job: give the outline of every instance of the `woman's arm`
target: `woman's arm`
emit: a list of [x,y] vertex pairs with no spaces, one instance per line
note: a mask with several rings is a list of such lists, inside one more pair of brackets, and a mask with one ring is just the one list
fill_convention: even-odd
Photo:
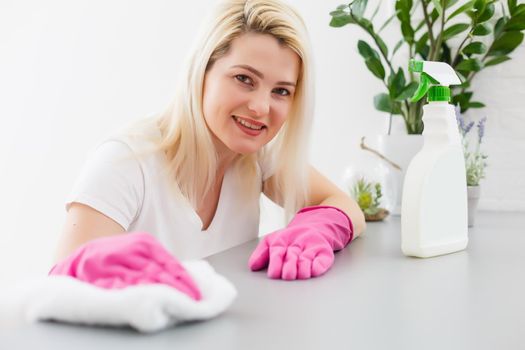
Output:
[[56,262],[65,258],[81,245],[91,240],[102,237],[107,236],[124,233],[126,232],[124,228],[116,222],[98,211],[86,205],[75,202],[71,204],[66,216],[66,218],[62,234],[58,244],[54,259]]
[[364,214],[358,205],[353,199],[340,189],[327,178],[317,171],[314,167],[310,166],[309,177],[309,185],[310,195],[307,204],[308,206],[317,205],[329,205],[340,209],[346,213],[350,218],[354,228],[354,239],[363,233],[366,228],[366,226]]
[[[351,218],[354,228],[354,239],[363,233],[366,228],[365,218],[363,213],[356,202],[328,179],[316,170],[314,167],[310,166],[309,175],[309,197],[306,204],[307,206],[320,205],[328,205],[336,207],[345,212]],[[274,202],[282,207],[280,197],[265,181],[264,188],[264,194]]]

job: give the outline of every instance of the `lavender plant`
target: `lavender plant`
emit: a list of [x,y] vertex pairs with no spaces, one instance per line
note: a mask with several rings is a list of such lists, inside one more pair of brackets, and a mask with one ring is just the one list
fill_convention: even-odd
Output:
[[[478,186],[480,182],[485,176],[485,169],[487,165],[486,159],[489,157],[480,150],[485,132],[485,125],[487,118],[485,117],[480,120],[476,123],[471,120],[468,124],[460,112],[458,107],[456,110],[456,116],[460,132],[462,136],[463,149],[464,153],[466,172],[466,180],[468,186]],[[471,147],[469,136],[470,132],[473,128],[476,124],[477,132],[477,136],[475,145]]]

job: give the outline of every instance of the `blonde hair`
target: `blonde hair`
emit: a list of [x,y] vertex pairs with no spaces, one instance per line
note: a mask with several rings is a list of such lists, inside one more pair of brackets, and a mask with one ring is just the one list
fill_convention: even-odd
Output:
[[260,195],[262,183],[254,183],[257,179],[257,162],[273,163],[274,174],[267,180],[280,196],[279,200],[285,209],[284,221],[287,222],[295,212],[305,205],[308,194],[307,178],[308,141],[312,121],[313,105],[313,77],[311,57],[308,35],[305,25],[299,14],[291,7],[278,0],[230,0],[221,2],[202,29],[200,39],[196,41],[187,62],[174,99],[168,108],[152,120],[140,122],[130,129],[139,131],[147,125],[158,127],[161,136],[154,139],[156,146],[152,151],[163,151],[167,158],[167,174],[174,187],[189,200],[196,209],[199,198],[210,190],[215,180],[218,160],[211,134],[205,123],[202,104],[204,79],[207,71],[214,62],[227,54],[233,40],[243,34],[250,32],[272,35],[283,45],[292,49],[300,57],[301,65],[293,102],[290,113],[282,127],[274,139],[255,154],[238,155],[232,164],[237,168],[238,182],[246,195]]

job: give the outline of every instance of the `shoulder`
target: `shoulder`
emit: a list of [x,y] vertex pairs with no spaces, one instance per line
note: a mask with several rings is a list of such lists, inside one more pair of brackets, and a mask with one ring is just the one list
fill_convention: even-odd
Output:
[[156,145],[155,141],[160,135],[160,131],[156,130],[147,129],[131,132],[125,129],[123,129],[108,136],[95,146],[92,153],[96,153],[98,157],[104,157],[109,159],[118,160],[118,159],[131,161],[133,160],[140,164],[144,163],[144,160],[150,158],[156,153]]

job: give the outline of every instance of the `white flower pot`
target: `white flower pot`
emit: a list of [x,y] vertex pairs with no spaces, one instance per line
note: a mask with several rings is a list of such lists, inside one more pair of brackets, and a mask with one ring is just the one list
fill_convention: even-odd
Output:
[[474,223],[478,205],[480,194],[480,187],[479,185],[477,186],[467,186],[468,200],[468,226],[470,227],[474,226]]
[[421,149],[423,145],[423,135],[406,135],[397,134],[393,135],[378,135],[378,151],[382,153],[387,158],[400,166],[401,170],[398,170],[391,166],[392,171],[396,173],[396,179],[395,192],[397,193],[396,200],[396,204],[392,211],[392,215],[400,215],[401,213],[402,193],[405,174],[409,164],[412,159]]

